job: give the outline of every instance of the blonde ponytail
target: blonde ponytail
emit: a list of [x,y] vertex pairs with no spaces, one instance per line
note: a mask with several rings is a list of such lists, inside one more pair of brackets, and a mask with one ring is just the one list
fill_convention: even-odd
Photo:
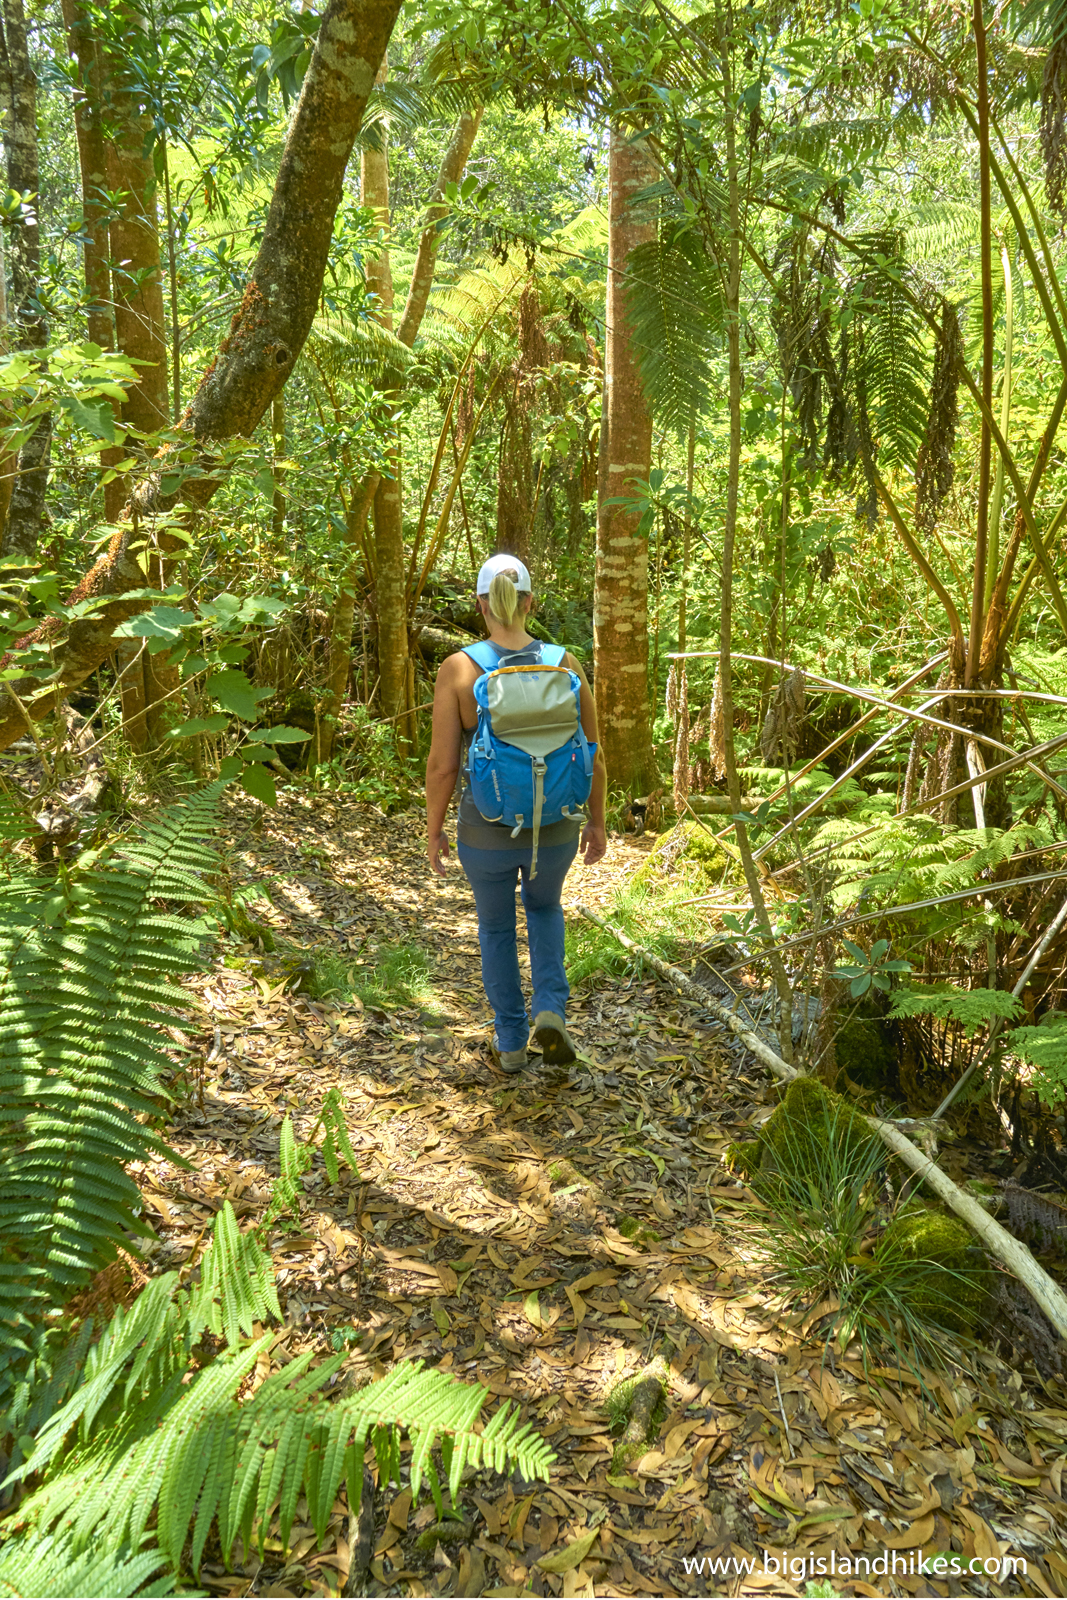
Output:
[[504,571],[496,573],[491,582],[488,595],[488,605],[493,617],[504,627],[511,628],[519,612],[519,594],[516,586],[517,572]]

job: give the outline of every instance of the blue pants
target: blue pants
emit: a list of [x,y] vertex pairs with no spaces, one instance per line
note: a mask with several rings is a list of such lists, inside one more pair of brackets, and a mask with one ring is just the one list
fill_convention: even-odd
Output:
[[539,849],[537,876],[531,881],[528,876],[532,849],[477,849],[459,842],[456,852],[471,885],[477,910],[483,984],[494,1013],[498,1048],[504,1051],[520,1050],[527,1045],[530,1025],[522,993],[517,950],[515,887],[521,873],[521,896],[526,915],[533,988],[533,1016],[546,1009],[564,1017],[569,991],[564,962],[565,927],[560,898],[564,880],[578,850],[578,838],[569,843]]

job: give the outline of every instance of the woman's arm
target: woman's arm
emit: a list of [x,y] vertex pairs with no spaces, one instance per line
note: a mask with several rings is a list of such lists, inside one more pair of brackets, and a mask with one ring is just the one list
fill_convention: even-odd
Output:
[[605,855],[607,846],[605,810],[606,806],[607,776],[606,764],[599,743],[597,717],[594,697],[580,663],[568,652],[564,663],[578,675],[581,683],[580,714],[582,729],[590,743],[597,743],[597,748],[589,804],[589,821],[582,833],[580,843],[584,864],[592,866]]
[[442,664],[436,681],[432,717],[432,737],[426,772],[427,853],[433,871],[443,877],[449,851],[444,822],[460,768],[462,731],[458,692],[458,671],[462,657],[453,655]]

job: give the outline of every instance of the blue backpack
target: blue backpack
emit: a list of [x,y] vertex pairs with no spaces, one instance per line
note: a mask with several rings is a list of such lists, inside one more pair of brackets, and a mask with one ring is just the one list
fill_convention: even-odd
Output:
[[580,678],[563,664],[565,648],[535,644],[502,656],[490,642],[483,641],[463,651],[483,670],[473,686],[479,721],[470,746],[467,768],[473,802],[485,820],[510,825],[513,838],[525,827],[533,830],[530,878],[536,877],[539,830],[542,826],[581,816],[591,791],[596,746],[587,740],[580,723]]

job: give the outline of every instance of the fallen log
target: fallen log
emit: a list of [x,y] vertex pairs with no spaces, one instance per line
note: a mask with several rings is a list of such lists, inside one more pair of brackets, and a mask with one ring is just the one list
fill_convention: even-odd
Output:
[[[1067,1342],[1067,1295],[1035,1260],[1029,1250],[989,1215],[982,1206],[953,1182],[930,1157],[920,1150],[894,1125],[869,1115],[865,1120],[893,1152],[981,1239],[991,1253],[1025,1286],[1062,1339]],[[625,948],[638,955],[674,987],[725,1023],[757,1058],[778,1078],[787,1082],[804,1075],[785,1061],[713,996],[702,989],[677,968],[648,951],[585,906],[579,904],[578,911],[585,918],[613,936]]]

